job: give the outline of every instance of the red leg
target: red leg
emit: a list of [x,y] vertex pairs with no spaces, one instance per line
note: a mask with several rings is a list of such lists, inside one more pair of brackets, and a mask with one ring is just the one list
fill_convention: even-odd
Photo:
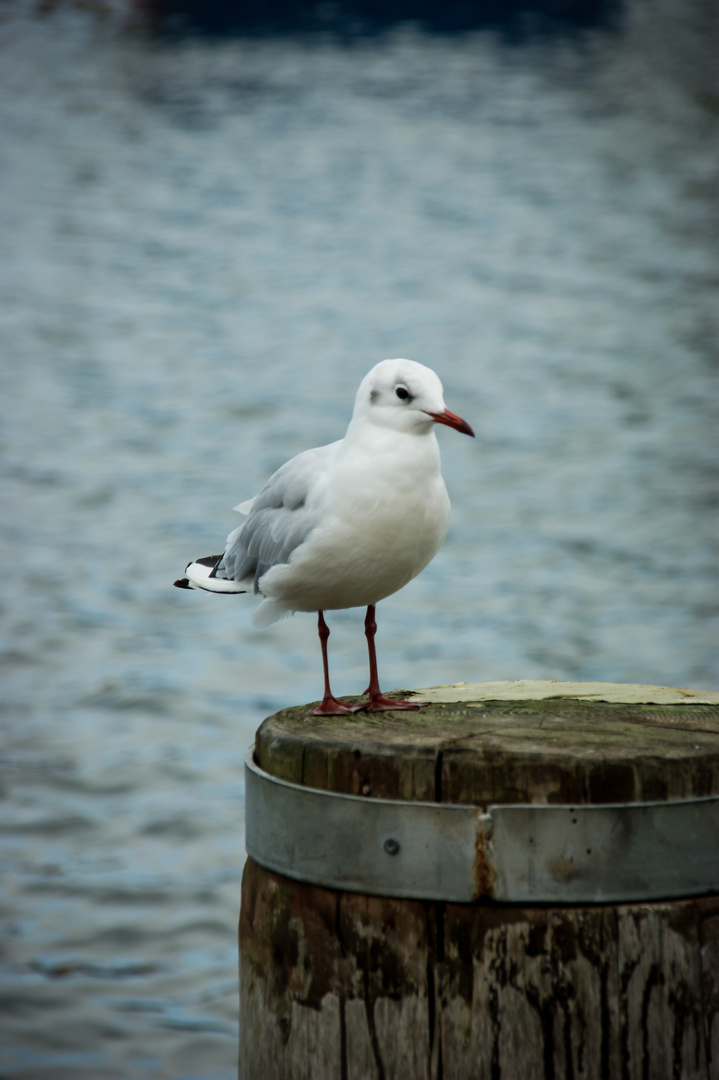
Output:
[[357,711],[358,707],[348,705],[333,696],[330,689],[327,644],[330,632],[324,619],[323,612],[318,611],[318,632],[321,644],[324,676],[324,696],[320,705],[312,711],[312,715],[345,715]]
[[375,617],[375,605],[369,605],[365,620],[365,633],[367,641],[369,657],[370,683],[366,692],[369,696],[369,702],[361,707],[367,711],[408,710],[416,710],[429,703],[426,702],[414,702],[390,699],[381,694],[378,678],[375,644],[374,640],[377,628]]

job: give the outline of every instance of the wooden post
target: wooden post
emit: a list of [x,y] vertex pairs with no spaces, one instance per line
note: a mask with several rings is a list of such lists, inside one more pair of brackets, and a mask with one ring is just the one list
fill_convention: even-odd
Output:
[[[240,1080],[460,1080],[719,1080],[719,896],[616,904],[561,906],[446,902],[359,895],[291,880],[249,861],[244,872],[240,924]],[[363,797],[470,804],[541,803],[587,804],[685,799],[719,793],[719,704],[633,704],[558,698],[546,700],[482,700],[441,701],[419,712],[312,718],[306,708],[287,709],[267,719],[256,734],[255,760],[268,774],[309,787]]]

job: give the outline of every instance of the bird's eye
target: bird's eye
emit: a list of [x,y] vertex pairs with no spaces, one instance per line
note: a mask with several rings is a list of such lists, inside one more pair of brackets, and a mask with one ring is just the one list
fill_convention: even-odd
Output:
[[401,400],[408,400],[412,398],[409,392],[406,387],[401,385],[396,388],[396,396]]

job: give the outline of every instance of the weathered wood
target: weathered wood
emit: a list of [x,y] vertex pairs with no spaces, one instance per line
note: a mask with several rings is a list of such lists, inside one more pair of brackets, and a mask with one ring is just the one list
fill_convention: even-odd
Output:
[[596,1078],[619,1077],[619,1011],[616,963],[616,922],[612,908],[566,909],[482,908],[450,905],[445,915],[445,949],[449,993],[441,1004],[444,1077],[473,1077],[473,1062],[482,1062],[484,1070],[476,1075],[489,1078],[518,1076],[530,1078],[569,1077]]
[[719,898],[616,907],[546,908],[439,904],[358,896],[290,881],[247,861],[244,877],[240,933],[241,975],[241,1078],[268,1077],[284,1080],[347,1078],[395,1080],[560,1080],[717,1080],[719,1016]]
[[702,974],[702,987],[707,1055],[710,1080],[719,1080],[719,903],[708,901],[698,907],[699,922],[700,959]]
[[[245,867],[240,924],[240,1009],[245,1035],[240,1041],[240,1076],[318,1080],[327,1077],[398,1077],[428,1080],[431,1055],[430,997],[428,990],[429,917],[427,904],[344,893],[295,882],[265,870],[249,859]],[[321,1054],[310,1048],[321,1044]]]
[[[549,907],[485,904],[449,904],[360,896],[291,881],[247,861],[240,924],[241,1041],[241,1080],[393,1080],[719,1080],[719,897],[615,906]],[[579,803],[679,798],[719,793],[719,707],[712,705],[624,705],[553,700],[436,704],[420,713],[311,718],[306,709],[285,710],[266,720],[255,739],[257,764],[275,776],[327,790],[373,797],[470,803],[537,802]]]
[[719,705],[635,705],[560,700],[467,702],[453,705],[435,704],[417,713],[356,714],[348,717],[317,717],[309,715],[307,707],[284,710],[268,718],[257,732],[255,750],[258,765],[279,778],[326,790],[377,797],[465,803],[481,806],[513,802],[586,803],[676,799],[719,792]]
[[707,1077],[707,1062],[702,993],[701,957],[698,934],[698,905],[665,904],[625,909],[619,909],[617,938],[621,1009],[621,1042],[624,1073],[631,1080],[640,1080],[676,1076],[686,1080]]

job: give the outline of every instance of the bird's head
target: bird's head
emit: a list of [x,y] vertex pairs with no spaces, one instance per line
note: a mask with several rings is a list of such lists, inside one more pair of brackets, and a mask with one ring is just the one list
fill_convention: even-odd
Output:
[[407,359],[387,359],[377,364],[365,377],[360,385],[355,402],[353,418],[408,433],[427,434],[435,423],[445,424],[466,435],[474,436],[472,429],[463,419],[445,407],[442,384],[435,372],[423,365]]

